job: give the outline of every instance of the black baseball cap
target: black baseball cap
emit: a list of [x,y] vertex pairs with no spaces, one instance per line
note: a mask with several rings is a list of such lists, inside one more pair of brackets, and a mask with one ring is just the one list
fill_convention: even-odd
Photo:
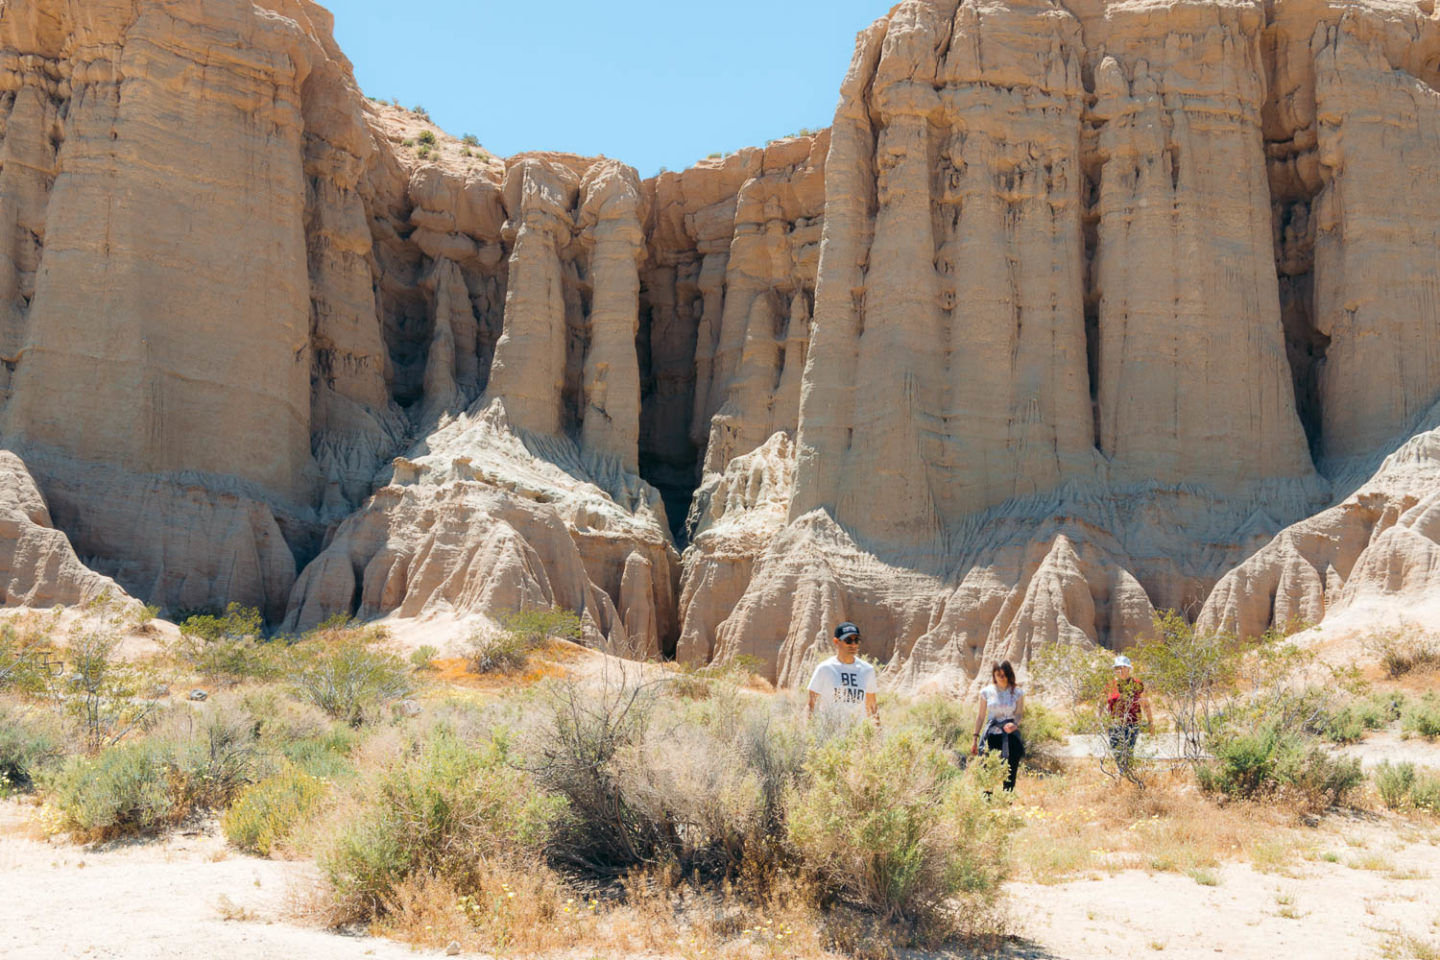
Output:
[[846,621],[841,623],[835,628],[834,635],[835,639],[842,640],[853,636],[858,638],[861,632],[857,625],[852,622]]

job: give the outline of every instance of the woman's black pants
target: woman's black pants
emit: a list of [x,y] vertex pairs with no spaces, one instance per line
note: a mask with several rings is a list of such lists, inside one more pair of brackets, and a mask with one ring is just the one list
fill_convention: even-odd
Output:
[[985,737],[986,751],[999,751],[1007,762],[1008,770],[1004,785],[1005,791],[1013,791],[1019,766],[1024,754],[1024,744],[1018,730],[1012,733],[996,732],[987,732]]

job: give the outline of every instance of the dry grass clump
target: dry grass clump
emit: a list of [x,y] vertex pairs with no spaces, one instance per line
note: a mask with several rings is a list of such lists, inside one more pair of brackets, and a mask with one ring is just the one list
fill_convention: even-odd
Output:
[[1440,636],[1413,624],[1393,630],[1374,634],[1363,640],[1364,649],[1377,660],[1380,667],[1386,677],[1393,680],[1414,673],[1428,673],[1440,669]]
[[[1030,780],[1017,811],[1024,824],[1015,837],[1017,867],[1023,878],[1040,883],[1056,883],[1075,878],[1132,869],[1188,874],[1210,870],[1227,861],[1248,858],[1260,869],[1275,870],[1296,857],[1299,845],[1288,842],[1292,834],[1298,836],[1294,810],[1280,805],[1244,804],[1216,805],[1198,789],[1186,769],[1152,771],[1145,789],[1111,779],[1093,765],[1081,765],[1060,776]],[[1287,839],[1283,847],[1266,847],[1278,837]]]

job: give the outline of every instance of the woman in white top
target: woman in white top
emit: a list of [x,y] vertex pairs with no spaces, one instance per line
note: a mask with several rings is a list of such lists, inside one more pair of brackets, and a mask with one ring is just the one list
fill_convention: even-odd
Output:
[[981,690],[972,754],[977,754],[981,748],[999,751],[1009,767],[1003,789],[1013,791],[1020,762],[1024,755],[1024,746],[1020,731],[1020,724],[1023,718],[1025,690],[1016,684],[1015,673],[1009,660],[992,665],[992,683]]

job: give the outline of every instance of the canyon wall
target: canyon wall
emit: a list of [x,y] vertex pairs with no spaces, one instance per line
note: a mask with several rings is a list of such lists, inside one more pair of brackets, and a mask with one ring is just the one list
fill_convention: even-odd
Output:
[[1351,595],[1411,599],[1435,586],[1433,412],[1440,388],[1440,14],[1426,1],[906,0],[860,33],[831,126],[644,179],[618,160],[537,152],[502,159],[359,92],[323,9],[306,0],[0,1],[0,427],[18,507],[0,539],[12,603],[78,602],[112,586],[176,614],[239,602],[258,606],[275,627],[301,631],[334,614],[411,621],[445,637],[524,607],[562,605],[582,613],[592,639],[632,654],[703,661],[753,655],[781,682],[795,682],[836,619],[860,621],[894,679],[967,683],[989,658],[1023,659],[1046,642],[1130,644],[1165,607],[1249,634],[1299,617],[1313,622]]

